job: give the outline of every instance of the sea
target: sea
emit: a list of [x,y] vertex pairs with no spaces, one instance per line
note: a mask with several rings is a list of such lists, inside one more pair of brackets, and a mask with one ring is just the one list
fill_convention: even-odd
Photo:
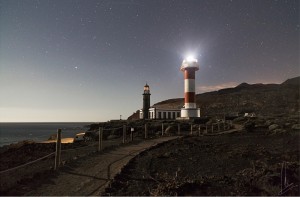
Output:
[[87,131],[89,129],[89,125],[93,122],[64,122],[56,123],[50,122],[52,123],[46,122],[38,122],[33,123],[0,123],[0,147],[25,140],[31,140],[37,142],[46,141],[52,135],[57,133],[57,129],[62,129],[62,138],[66,138],[73,137],[78,133]]

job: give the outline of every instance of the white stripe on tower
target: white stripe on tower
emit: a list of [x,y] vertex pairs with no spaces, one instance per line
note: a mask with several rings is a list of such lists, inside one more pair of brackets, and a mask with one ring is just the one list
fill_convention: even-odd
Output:
[[191,108],[193,109],[196,108],[196,103],[185,103],[185,108],[188,108],[186,109]]
[[195,79],[185,79],[184,81],[185,89],[184,87],[185,92],[195,92]]

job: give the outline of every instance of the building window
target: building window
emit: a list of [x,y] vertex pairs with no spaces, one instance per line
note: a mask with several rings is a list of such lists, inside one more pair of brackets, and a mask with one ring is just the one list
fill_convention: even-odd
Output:
[[158,112],[158,119],[161,119],[161,112]]
[[163,112],[163,119],[166,119],[166,112]]
[[173,119],[176,119],[176,112],[173,112]]
[[171,114],[171,112],[168,112],[168,119],[172,119]]
[[180,117],[180,112],[177,112],[177,117]]

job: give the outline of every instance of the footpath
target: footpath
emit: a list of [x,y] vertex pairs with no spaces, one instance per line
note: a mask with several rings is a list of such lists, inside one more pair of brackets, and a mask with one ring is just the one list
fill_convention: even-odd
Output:
[[25,194],[31,196],[78,196],[99,195],[104,192],[105,188],[109,185],[110,182],[132,158],[139,154],[143,151],[148,149],[161,143],[179,138],[178,136],[173,136],[169,137],[163,137],[155,139],[146,140],[134,145],[124,146],[118,147],[117,149],[107,152],[84,158],[84,160],[78,160],[75,165],[66,165],[60,169],[58,175],[35,189]]

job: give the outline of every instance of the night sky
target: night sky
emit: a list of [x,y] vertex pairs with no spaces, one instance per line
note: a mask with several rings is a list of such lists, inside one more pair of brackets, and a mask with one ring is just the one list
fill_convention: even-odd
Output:
[[138,109],[142,108],[142,99],[143,87],[146,82],[151,86],[151,104],[167,99],[183,97],[184,87],[183,74],[179,70],[183,59],[190,55],[197,57],[201,69],[196,73],[196,93],[200,93],[237,85],[243,82],[252,83],[280,83],[289,78],[299,76],[299,1],[295,0],[268,1],[264,0],[137,0],[19,0],[0,0],[0,121],[32,122],[43,121],[106,121],[112,119],[126,118]]

